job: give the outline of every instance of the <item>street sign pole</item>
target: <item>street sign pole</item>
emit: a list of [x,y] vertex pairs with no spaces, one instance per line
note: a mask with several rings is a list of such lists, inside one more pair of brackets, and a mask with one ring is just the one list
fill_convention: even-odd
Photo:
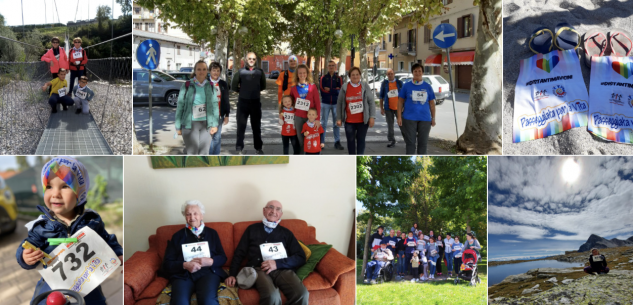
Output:
[[150,150],[153,150],[152,146],[153,144],[153,135],[152,131],[153,131],[152,106],[152,71],[151,69],[147,71],[149,71],[148,84],[148,88],[149,108],[149,140]]
[[140,43],[137,48],[136,53],[138,63],[140,64],[142,68],[147,69],[148,73],[148,88],[149,110],[149,148],[153,153],[153,127],[152,110],[153,106],[152,91],[152,70],[159,68],[160,52],[160,44],[156,40],[152,40],[148,39]]
[[454,115],[455,124],[457,139],[459,139],[459,135],[457,122],[456,117],[455,98],[455,94],[453,89],[452,68],[450,58],[450,48],[446,49],[448,65],[449,77],[449,86],[451,93],[453,105]]

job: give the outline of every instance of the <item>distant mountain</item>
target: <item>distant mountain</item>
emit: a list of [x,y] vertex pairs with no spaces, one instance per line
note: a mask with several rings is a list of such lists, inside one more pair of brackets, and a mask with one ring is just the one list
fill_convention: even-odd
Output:
[[591,250],[593,248],[601,249],[614,247],[629,246],[633,246],[633,236],[625,240],[620,240],[616,238],[609,240],[596,235],[592,234],[584,244],[580,246],[578,252],[583,252]]

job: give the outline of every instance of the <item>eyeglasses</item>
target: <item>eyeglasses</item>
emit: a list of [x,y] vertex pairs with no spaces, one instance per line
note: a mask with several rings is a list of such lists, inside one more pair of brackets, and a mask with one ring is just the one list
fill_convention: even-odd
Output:
[[54,41],[51,43],[55,44],[59,44],[59,41]]
[[271,210],[273,210],[277,212],[282,212],[282,208],[273,206],[271,205],[267,206],[266,205],[266,209]]
[[247,60],[256,60],[256,58],[247,58]]

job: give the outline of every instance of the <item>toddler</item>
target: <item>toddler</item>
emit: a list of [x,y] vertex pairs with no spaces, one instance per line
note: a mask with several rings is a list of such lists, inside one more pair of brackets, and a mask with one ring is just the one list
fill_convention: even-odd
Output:
[[310,108],[307,113],[308,121],[303,125],[302,132],[304,136],[304,150],[306,155],[311,154],[320,154],[322,148],[325,146],[324,141],[324,131],[320,124],[317,128],[315,122],[317,115],[317,110],[313,108]]

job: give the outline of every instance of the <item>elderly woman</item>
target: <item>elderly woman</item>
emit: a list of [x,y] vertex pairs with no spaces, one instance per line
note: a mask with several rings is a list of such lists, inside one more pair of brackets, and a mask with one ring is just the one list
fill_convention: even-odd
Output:
[[163,267],[172,285],[171,305],[183,304],[188,305],[192,294],[196,292],[198,304],[219,304],[217,297],[217,290],[221,282],[229,276],[220,268],[227,260],[218,234],[215,230],[205,226],[202,220],[206,210],[199,200],[189,200],[182,205],[181,210],[186,222],[185,227],[175,233],[168,243],[164,258]]

